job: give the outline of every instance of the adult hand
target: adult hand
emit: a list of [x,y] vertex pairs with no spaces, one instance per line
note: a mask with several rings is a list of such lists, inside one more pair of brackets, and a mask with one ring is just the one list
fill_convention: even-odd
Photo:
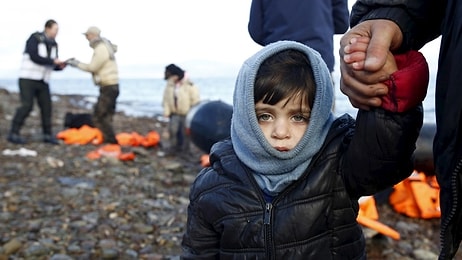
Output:
[[402,44],[402,34],[400,29],[394,22],[387,20],[368,20],[357,25],[347,32],[341,39],[339,53],[341,58],[340,63],[341,76],[340,85],[341,91],[347,96],[354,107],[368,110],[371,107],[376,107],[381,105],[381,96],[386,95],[388,91],[386,84],[380,83],[389,78],[389,75],[396,70],[396,65],[391,64],[390,50],[395,50]]
[[78,59],[72,58],[70,59],[69,59],[66,61],[66,65],[67,64],[73,67],[77,67],[80,62],[81,61],[76,60]]
[[56,57],[53,61],[54,65],[61,66],[64,62],[57,58]]
[[66,63],[63,61],[57,58],[53,60],[53,64],[56,65],[54,66],[60,69],[62,69],[66,67]]
[[64,62],[60,64],[57,66],[61,69],[63,69],[68,65]]

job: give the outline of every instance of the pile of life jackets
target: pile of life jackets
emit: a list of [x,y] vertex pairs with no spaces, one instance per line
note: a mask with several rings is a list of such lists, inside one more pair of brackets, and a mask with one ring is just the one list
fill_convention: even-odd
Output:
[[440,189],[435,176],[427,176],[423,173],[414,171],[408,178],[395,185],[389,199],[389,201],[394,210],[409,217],[426,219],[439,218],[441,217],[439,194]]
[[[440,189],[435,176],[428,176],[421,172],[414,171],[409,177],[394,186],[389,198],[389,202],[392,208],[397,212],[406,216],[413,218],[429,219],[441,217],[439,198],[439,193]],[[395,230],[378,221],[379,216],[377,211],[374,196],[360,198],[359,202],[360,208],[357,219],[358,223],[396,240],[400,239],[400,234]]]
[[[141,146],[146,148],[150,147],[154,147],[158,145],[160,141],[160,136],[158,132],[154,131],[151,131],[143,136],[136,132],[128,133],[124,132],[116,134],[116,138],[119,144],[110,144],[104,145],[95,150],[88,153],[86,158],[93,159],[97,159],[101,157],[109,157],[116,158],[120,160],[133,160],[136,155],[132,152],[124,153],[122,150],[122,146]],[[83,145],[88,144],[99,145],[103,143],[103,137],[102,133],[99,129],[86,125],[84,125],[79,128],[70,128],[59,132],[56,136],[57,138],[62,140],[66,144],[74,144]]]

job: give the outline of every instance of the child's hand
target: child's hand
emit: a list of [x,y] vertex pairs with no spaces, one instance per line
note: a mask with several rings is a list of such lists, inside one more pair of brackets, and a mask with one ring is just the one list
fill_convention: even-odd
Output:
[[351,64],[354,70],[363,70],[364,68],[364,62],[366,58],[366,53],[370,39],[369,37],[355,37],[350,40],[349,44],[345,46],[344,51],[344,55],[343,59],[346,64]]
[[[344,59],[345,63],[351,64],[354,69],[359,71],[360,70],[364,70],[364,64],[366,57],[366,53],[369,46],[370,38],[368,37],[358,37],[350,39],[350,44],[346,46],[344,50],[345,54]],[[380,72],[381,76],[379,81],[383,81],[389,78],[389,76],[398,70],[395,60],[392,53],[388,50],[386,63]],[[375,81],[370,83],[376,83]]]

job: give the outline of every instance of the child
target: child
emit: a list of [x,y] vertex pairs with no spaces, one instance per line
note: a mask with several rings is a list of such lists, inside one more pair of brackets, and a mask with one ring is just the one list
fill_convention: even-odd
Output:
[[[184,259],[365,259],[365,242],[361,228],[356,221],[358,210],[358,198],[391,186],[410,175],[412,168],[411,158],[423,119],[421,100],[409,100],[410,108],[400,113],[391,112],[381,108],[358,112],[356,121],[347,114],[335,119],[331,111],[333,99],[332,83],[329,71],[318,53],[305,45],[290,41],[280,41],[267,46],[246,61],[242,67],[236,81],[230,139],[219,142],[212,147],[210,160],[211,166],[200,173],[191,187],[187,226],[183,239]],[[418,73],[429,73],[425,63],[419,62]],[[406,88],[426,88],[426,85],[412,85]]]
[[186,116],[193,106],[199,103],[200,99],[199,90],[189,79],[186,75],[186,72],[175,64],[170,64],[165,67],[164,78],[167,82],[167,84],[164,90],[162,103],[164,115],[164,117],[169,119],[168,131],[169,133],[169,144],[168,155],[179,155],[188,158],[190,155],[190,137],[187,133],[186,124]]

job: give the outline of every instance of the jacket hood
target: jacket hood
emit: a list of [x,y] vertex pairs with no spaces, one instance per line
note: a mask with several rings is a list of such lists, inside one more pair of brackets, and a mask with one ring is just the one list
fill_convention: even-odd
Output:
[[[256,179],[261,187],[270,191],[276,191],[282,189],[281,176],[284,176],[282,182],[287,184],[297,179],[307,167],[313,155],[317,153],[322,145],[333,120],[333,115],[331,111],[333,100],[333,89],[331,75],[325,63],[318,52],[308,46],[292,41],[279,41],[266,46],[244,62],[238,75],[235,87],[233,101],[233,113],[231,125],[231,137],[237,156],[243,163],[257,174]],[[305,53],[311,63],[316,87],[316,91],[309,125],[307,130],[302,138],[295,148],[287,152],[279,152],[271,146],[264,136],[259,126],[255,112],[254,89],[255,78],[259,68],[264,61],[275,53],[290,49],[294,49]]]
[[114,54],[117,52],[118,46],[107,39],[106,38],[98,37],[91,41],[90,44],[91,47],[94,48],[101,43],[105,44],[109,52],[110,58],[113,59],[115,58]]

